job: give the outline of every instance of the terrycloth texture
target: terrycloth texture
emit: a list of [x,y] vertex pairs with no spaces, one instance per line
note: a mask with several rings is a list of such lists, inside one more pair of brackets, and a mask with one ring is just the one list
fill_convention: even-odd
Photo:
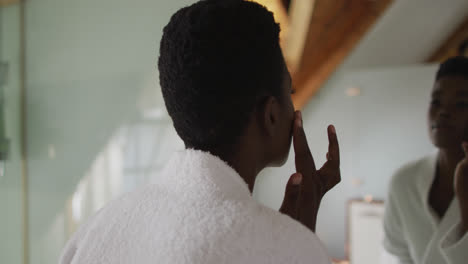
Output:
[[456,198],[452,201],[449,208],[441,220],[428,204],[429,193],[435,176],[437,155],[432,155],[408,165],[399,170],[392,180],[386,207],[384,222],[385,237],[384,246],[387,251],[396,256],[402,264],[468,264],[468,235],[462,236],[459,227],[461,220],[459,205]]
[[199,263],[209,264],[230,263],[311,263],[322,264],[331,262],[324,248],[318,238],[304,226],[289,217],[261,205],[254,201],[245,182],[232,168],[218,158],[207,153],[193,150],[186,150],[177,153],[171,160],[161,175],[155,175],[154,184],[126,195],[104,207],[89,221],[79,229],[65,247],[60,263],[84,264],[129,263],[141,264],[150,263],[166,263],[170,264]]

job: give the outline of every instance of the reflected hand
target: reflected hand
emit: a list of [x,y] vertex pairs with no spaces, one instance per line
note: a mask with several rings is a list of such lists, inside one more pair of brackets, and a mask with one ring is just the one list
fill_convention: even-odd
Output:
[[465,158],[460,161],[457,166],[455,172],[454,187],[456,195],[459,201],[460,211],[462,220],[461,231],[462,232],[461,236],[468,232],[468,142],[463,142],[462,146],[465,153]]
[[460,202],[464,202],[468,203],[468,143],[464,142],[462,145],[463,149],[465,153],[465,158],[460,161],[457,166],[455,172],[455,183],[454,181],[455,192],[460,201]]
[[316,221],[319,207],[321,200],[326,193],[341,181],[339,147],[335,129],[332,125],[328,127],[329,148],[327,155],[327,162],[318,170],[316,170],[315,164],[309,148],[303,127],[301,113],[297,110],[295,117],[293,128],[293,141],[295,153],[295,163],[297,172],[292,175],[287,184],[285,195],[280,211],[305,225],[315,233]]

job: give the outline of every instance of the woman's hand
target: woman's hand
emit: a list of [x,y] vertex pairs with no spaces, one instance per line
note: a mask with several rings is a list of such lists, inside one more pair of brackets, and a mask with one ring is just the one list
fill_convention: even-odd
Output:
[[298,110],[295,114],[295,119],[293,127],[293,140],[295,155],[296,173],[293,174],[288,182],[284,199],[280,211],[299,221],[310,229],[315,233],[316,220],[321,200],[326,193],[341,181],[339,147],[335,129],[332,125],[328,127],[329,148],[327,155],[327,162],[318,170],[316,170],[315,164],[307,142],[306,136],[303,127],[301,114]]
[[462,146],[465,153],[465,158],[459,162],[456,168],[455,173],[455,180],[454,184],[455,190],[456,195],[459,201],[462,219],[462,225],[463,233],[468,232],[468,142],[463,142]]

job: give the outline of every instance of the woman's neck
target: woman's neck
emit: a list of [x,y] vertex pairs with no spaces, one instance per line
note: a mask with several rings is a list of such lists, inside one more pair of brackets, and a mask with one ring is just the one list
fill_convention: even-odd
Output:
[[459,162],[463,159],[464,155],[461,146],[459,149],[455,148],[456,149],[440,149],[438,157],[438,172],[441,180],[451,184],[453,184],[453,180],[456,167]]
[[250,191],[252,194],[257,174],[265,167],[260,155],[254,151],[256,149],[251,149],[240,147],[244,144],[237,144],[227,148],[208,151],[210,152],[226,162],[230,166],[234,169],[247,184]]

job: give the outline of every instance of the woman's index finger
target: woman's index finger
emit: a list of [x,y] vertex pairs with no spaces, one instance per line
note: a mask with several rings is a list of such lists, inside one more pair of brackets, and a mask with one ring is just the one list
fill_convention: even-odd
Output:
[[296,170],[301,173],[305,176],[314,173],[316,169],[313,157],[309,148],[305,133],[303,128],[302,121],[302,117],[300,111],[297,111],[295,114],[294,126],[293,131],[293,143],[295,152],[295,156]]
[[331,124],[328,128],[329,148],[328,152],[330,157],[330,160],[334,160],[339,162],[340,160],[339,145],[338,141],[335,127],[332,125]]

